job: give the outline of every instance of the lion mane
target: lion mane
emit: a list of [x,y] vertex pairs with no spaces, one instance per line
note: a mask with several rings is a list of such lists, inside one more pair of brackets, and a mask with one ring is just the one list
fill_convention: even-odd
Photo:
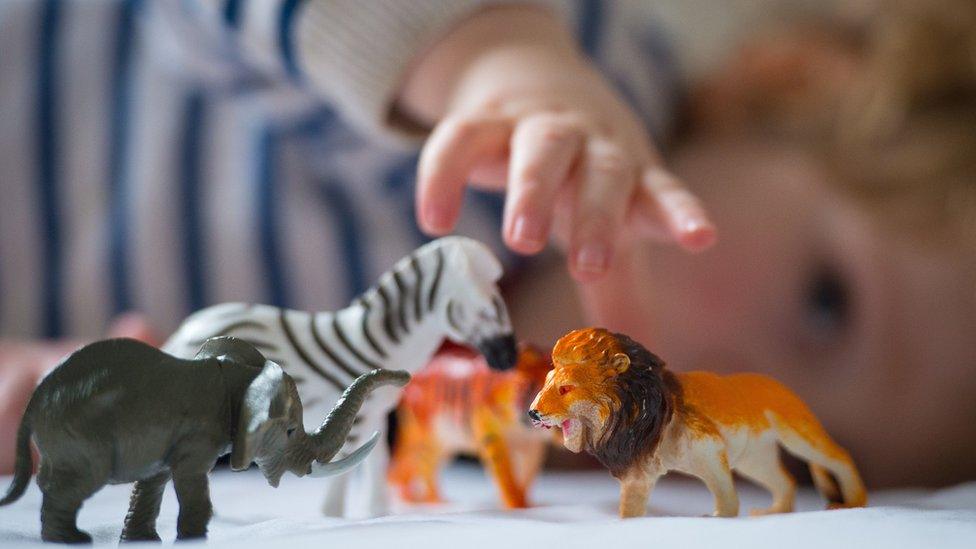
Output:
[[635,464],[652,455],[676,409],[680,408],[681,387],[674,375],[666,369],[663,360],[626,335],[611,333],[630,360],[630,366],[623,372],[608,380],[615,397],[610,407],[611,413],[602,432],[586,441],[586,450],[599,460],[615,476],[620,476]]

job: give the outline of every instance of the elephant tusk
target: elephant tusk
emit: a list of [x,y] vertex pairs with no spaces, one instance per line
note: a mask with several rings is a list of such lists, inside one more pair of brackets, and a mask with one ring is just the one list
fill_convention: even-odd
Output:
[[380,434],[378,431],[373,433],[369,440],[344,458],[327,463],[322,463],[318,461],[313,461],[310,465],[309,477],[326,477],[341,474],[346,472],[360,464],[369,454],[379,441]]

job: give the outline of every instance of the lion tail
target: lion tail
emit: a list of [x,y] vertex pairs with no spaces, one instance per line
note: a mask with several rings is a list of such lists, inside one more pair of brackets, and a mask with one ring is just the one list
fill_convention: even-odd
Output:
[[867,491],[859,473],[852,459],[846,451],[832,440],[812,413],[804,420],[787,423],[774,414],[769,414],[776,431],[779,441],[788,452],[808,462],[817,489],[827,499],[829,508],[864,507],[867,503]]

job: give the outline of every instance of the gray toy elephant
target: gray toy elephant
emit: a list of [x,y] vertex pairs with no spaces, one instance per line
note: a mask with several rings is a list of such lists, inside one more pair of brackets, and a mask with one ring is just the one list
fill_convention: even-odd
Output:
[[106,484],[135,482],[122,536],[123,540],[159,540],[155,525],[165,484],[172,478],[180,507],[177,530],[179,539],[205,537],[211,513],[207,475],[219,457],[228,453],[233,470],[243,470],[255,461],[270,484],[275,487],[286,470],[298,476],[324,476],[345,471],[364,459],[376,441],[375,437],[341,461],[329,462],[339,451],[367,394],[381,385],[405,386],[410,376],[405,371],[375,370],[360,377],[347,389],[319,429],[309,434],[302,429],[302,407],[294,380],[247,342],[227,337],[208,339],[192,361],[178,359],[136,340],[116,339],[93,343],[71,354],[38,385],[27,407],[17,436],[17,454],[14,479],[0,505],[10,504],[24,494],[32,472],[31,434],[42,456],[37,480],[43,494],[41,517],[43,540],[62,542],[91,542],[91,537],[77,528],[76,519],[81,503]]

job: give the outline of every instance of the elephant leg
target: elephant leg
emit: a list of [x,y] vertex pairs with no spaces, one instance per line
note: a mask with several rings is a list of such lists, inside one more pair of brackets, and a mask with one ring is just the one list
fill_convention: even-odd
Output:
[[209,493],[208,479],[206,473],[181,474],[174,472],[173,478],[174,486],[179,504],[179,512],[177,526],[177,539],[181,540],[206,537],[207,527],[212,514],[212,508]]
[[124,528],[120,537],[120,541],[160,541],[156,528],[156,523],[165,486],[171,477],[167,471],[137,482],[132,491],[129,510],[125,518]]
[[326,488],[325,497],[322,509],[323,514],[327,516],[340,517],[344,516],[348,483],[350,474],[346,473],[329,479]]
[[42,539],[49,542],[70,543],[92,543],[91,536],[77,528],[77,515],[84,501],[105,484],[104,480],[95,476],[94,471],[85,471],[73,469],[60,469],[42,461],[41,469],[38,475],[38,482],[43,494],[41,514]]
[[389,463],[389,447],[384,429],[381,433],[378,443],[362,465],[362,487],[365,492],[364,497],[365,513],[369,518],[388,514],[389,505],[386,478],[386,474]]
[[43,494],[41,514],[42,530],[41,535],[43,540],[47,542],[66,543],[91,543],[92,539],[90,535],[77,528],[77,516],[83,501],[76,498],[63,496],[59,494]]

